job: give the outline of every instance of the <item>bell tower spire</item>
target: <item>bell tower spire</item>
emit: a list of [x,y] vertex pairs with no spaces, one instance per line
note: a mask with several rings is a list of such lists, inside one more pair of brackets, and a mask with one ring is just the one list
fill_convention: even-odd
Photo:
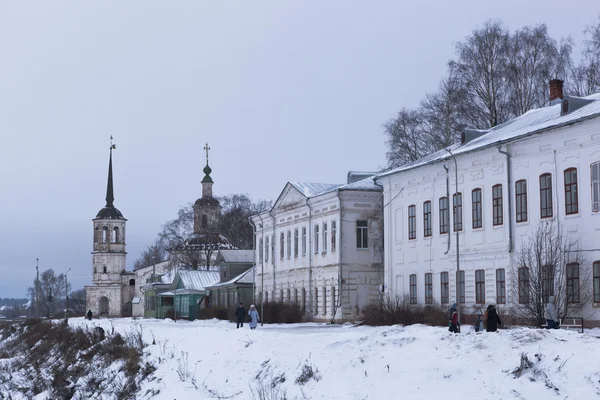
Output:
[[109,160],[108,179],[107,183],[106,202],[106,207],[114,207],[114,196],[113,187],[112,164],[112,150],[117,148],[113,142],[113,138],[111,134],[110,139],[111,139],[110,150]]
[[206,165],[203,170],[205,175],[201,182],[202,184],[202,197],[212,197],[212,186],[214,182],[210,176],[212,170],[209,165],[209,152],[210,148],[207,142],[203,149],[205,150],[206,154]]

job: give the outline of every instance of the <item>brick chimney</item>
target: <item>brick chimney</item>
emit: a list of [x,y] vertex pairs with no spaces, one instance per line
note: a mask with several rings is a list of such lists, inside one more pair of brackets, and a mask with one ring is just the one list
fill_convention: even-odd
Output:
[[555,79],[551,80],[550,80],[549,84],[550,90],[550,96],[549,100],[552,102],[554,100],[559,99],[563,99],[563,80]]

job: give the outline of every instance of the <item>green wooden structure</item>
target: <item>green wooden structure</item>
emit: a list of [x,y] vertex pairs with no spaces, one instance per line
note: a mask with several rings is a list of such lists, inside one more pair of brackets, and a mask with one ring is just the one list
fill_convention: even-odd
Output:
[[203,307],[206,303],[205,298],[208,293],[206,288],[211,285],[219,281],[219,272],[217,269],[205,270],[197,270],[181,269],[176,271],[172,282],[168,291],[157,294],[158,301],[157,308],[157,318],[188,319],[194,320],[197,314],[196,311],[198,307]]

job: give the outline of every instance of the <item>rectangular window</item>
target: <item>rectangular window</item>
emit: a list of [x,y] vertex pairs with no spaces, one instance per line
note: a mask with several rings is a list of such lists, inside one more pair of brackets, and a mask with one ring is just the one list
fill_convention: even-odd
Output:
[[408,207],[408,217],[409,239],[415,239],[416,237],[416,205],[412,205]]
[[549,296],[554,296],[554,266],[550,265],[542,266],[542,297],[543,303],[548,303]]
[[263,259],[263,240],[262,237],[259,241],[259,246],[258,244],[259,252],[258,260],[262,265]]
[[318,308],[319,300],[319,289],[317,288],[315,288],[314,293],[314,311],[315,315],[317,315],[319,311],[319,306]]
[[271,264],[274,264],[275,256],[276,237],[273,233],[271,243]]
[[476,303],[479,304],[485,304],[485,271],[483,270],[477,270],[475,271],[475,275]]
[[600,162],[596,162],[591,165],[591,178],[592,200],[592,211],[596,212],[600,211]]
[[423,203],[423,214],[424,220],[423,218],[424,230],[424,237],[429,237],[432,235],[431,228],[431,201],[427,201]]
[[331,296],[331,306],[332,314],[335,314],[336,310],[336,304],[335,295],[336,293],[335,286],[332,286],[330,290]]
[[322,314],[325,315],[327,314],[327,310],[326,293],[326,289],[325,285],[322,289]]
[[302,227],[302,256],[304,257],[306,254],[307,246],[306,227]]
[[337,235],[336,226],[336,221],[331,221],[331,250],[333,253],[336,249],[336,233]]
[[597,261],[593,263],[593,302],[596,303],[600,303],[600,261]]
[[552,188],[552,176],[549,172],[544,174],[540,175],[539,179],[540,189],[540,218],[551,218],[553,215]]
[[299,252],[298,254],[299,246],[299,232],[297,228],[295,229],[294,230],[294,257],[296,257],[297,259]]
[[319,252],[319,225],[315,225],[314,230],[314,236],[313,240],[314,246],[314,252],[315,254]]
[[462,231],[463,227],[462,226],[462,193],[457,193],[453,195],[453,215],[454,227],[454,231]]
[[505,269],[497,269],[496,272],[496,300],[497,304],[505,304],[506,302],[506,297],[505,274]]
[[367,221],[357,221],[356,224],[356,232],[357,244],[357,248],[362,249],[367,249],[368,247],[368,225]]
[[571,263],[566,265],[567,271],[567,299],[568,303],[580,303],[580,295],[579,272],[579,264],[575,263]]
[[577,168],[569,168],[564,171],[565,195],[565,210],[567,215],[574,214],[578,214],[578,203],[577,180]]
[[493,225],[496,226],[503,225],[503,207],[502,188],[502,184],[497,184],[492,187],[493,221]]
[[328,242],[327,234],[328,226],[326,222],[324,223],[323,224],[323,234],[322,232],[323,251],[324,253],[327,252]]
[[269,243],[269,237],[267,236],[265,240],[265,262],[269,263],[269,254],[270,250]]
[[280,259],[284,259],[285,245],[285,238],[284,233],[281,233],[280,236]]
[[287,231],[287,258],[290,259],[291,257],[292,248],[291,245],[291,231]]
[[417,278],[416,274],[411,274],[409,278],[410,284],[409,296],[409,300],[410,304],[417,304]]
[[432,273],[426,273],[425,276],[425,303],[428,304],[433,304],[433,300],[432,279]]
[[465,299],[465,271],[460,269],[459,274],[458,280],[459,290],[459,303],[461,304],[465,304],[466,300]]
[[472,192],[472,226],[474,229],[482,227],[482,193],[481,189],[474,189]]
[[449,203],[447,197],[443,197],[439,199],[439,217],[440,219],[439,224],[440,234],[444,234],[448,233],[449,229]]
[[448,304],[449,302],[449,273],[447,272],[442,272],[440,275],[440,283],[441,303],[444,304]]
[[519,304],[528,304],[530,298],[529,294],[530,292],[529,267],[520,267],[518,270],[518,278]]
[[526,180],[520,180],[515,182],[515,186],[516,192],[515,190],[516,202],[516,222],[523,222],[527,221],[527,187]]

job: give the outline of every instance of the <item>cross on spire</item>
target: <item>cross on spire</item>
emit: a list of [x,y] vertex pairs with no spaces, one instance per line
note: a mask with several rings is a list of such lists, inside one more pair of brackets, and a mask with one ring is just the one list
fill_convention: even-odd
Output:
[[209,160],[209,154],[210,146],[209,148],[207,141],[203,149],[205,150],[206,154],[206,163],[208,166]]

